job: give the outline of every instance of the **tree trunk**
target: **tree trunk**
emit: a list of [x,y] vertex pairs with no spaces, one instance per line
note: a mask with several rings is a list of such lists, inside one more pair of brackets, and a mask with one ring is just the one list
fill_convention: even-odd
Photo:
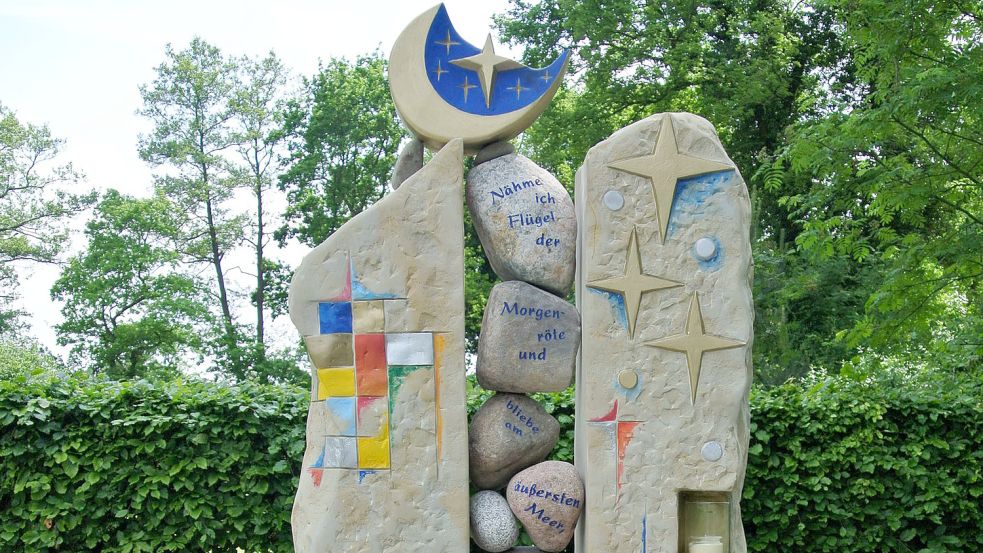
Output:
[[256,341],[257,361],[265,361],[265,342],[264,311],[265,304],[264,259],[264,221],[262,177],[259,173],[260,166],[257,152],[254,161],[254,167],[256,174],[257,222],[256,261],[257,273],[256,310]]

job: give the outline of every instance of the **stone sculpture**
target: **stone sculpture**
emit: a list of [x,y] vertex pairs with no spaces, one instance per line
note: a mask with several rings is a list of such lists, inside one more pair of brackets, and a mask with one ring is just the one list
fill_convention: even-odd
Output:
[[[442,4],[417,17],[397,39],[389,64],[394,104],[415,138],[403,148],[390,183],[393,192],[347,223],[303,259],[290,287],[290,315],[305,341],[312,365],[312,385],[303,468],[292,516],[296,552],[466,552],[471,538],[484,551],[560,552],[576,536],[578,553],[746,553],[739,506],[748,446],[750,363],[753,312],[750,293],[749,201],[744,183],[708,122],[691,114],[660,114],[631,125],[592,148],[576,177],[576,206],[559,180],[508,144],[543,111],[558,87],[569,57],[566,52],[547,67],[534,70],[495,53],[490,35],[480,49],[457,35]],[[494,287],[487,302],[476,360],[478,384],[494,393],[475,413],[468,433],[465,404],[462,156],[477,153],[468,177],[467,206],[490,265],[503,282]],[[545,460],[557,444],[561,424],[528,394],[566,389],[577,372],[576,465]],[[536,548],[515,548],[521,522]],[[576,279],[577,307],[564,299]],[[423,146],[439,151],[424,166]],[[469,479],[480,491],[468,499]]]
[[[568,57],[566,53],[544,69],[532,69],[495,54],[490,35],[481,49],[459,37],[441,4],[416,18],[396,40],[390,60],[390,85],[397,110],[415,138],[402,149],[390,183],[393,192],[348,223],[305,257],[291,284],[289,314],[304,338],[312,363],[312,392],[303,469],[292,516],[295,548],[298,552],[467,551],[470,525],[476,543],[489,551],[504,551],[515,545],[519,526],[506,499],[494,491],[484,491],[468,501],[468,446],[464,394],[463,325],[463,195],[461,172],[464,153],[480,153],[472,191],[480,192],[479,180],[487,183],[489,195],[523,196],[507,207],[521,210],[509,230],[492,224],[488,217],[503,206],[487,207],[482,193],[474,198],[472,216],[482,223],[488,252],[503,278],[521,278],[559,295],[568,291],[573,281],[576,223],[572,200],[555,178],[519,155],[508,142],[536,118],[558,88]],[[469,447],[474,482],[484,488],[502,488],[516,472],[542,461],[556,444],[560,424],[528,396],[504,393],[492,398],[477,413]],[[532,308],[534,323],[526,326],[547,342],[530,361],[523,380],[488,356],[484,364],[493,383],[495,374],[506,375],[504,388],[528,392],[569,386],[580,331],[576,308],[547,292],[517,281],[501,289],[528,286],[510,300],[523,302],[522,311]],[[536,189],[524,195],[498,182],[506,174]],[[558,313],[544,325],[534,319],[543,308]],[[423,146],[439,152],[423,167]],[[577,521],[567,518],[564,546]],[[533,373],[551,366],[545,377]]]
[[708,121],[688,113],[658,114],[622,129],[592,149],[577,174],[576,193],[580,231],[577,297],[582,316],[582,350],[577,372],[577,421],[575,455],[586,485],[586,508],[577,535],[577,553],[663,552],[668,553],[743,553],[746,549],[739,506],[747,458],[753,309],[751,297],[750,206],[747,189]]
[[307,427],[307,444],[292,520],[296,552],[467,551],[469,535],[467,456],[464,385],[462,141],[448,143],[428,164],[374,206],[351,220],[304,258],[293,279],[290,292],[290,315],[306,342],[312,365],[312,398]]

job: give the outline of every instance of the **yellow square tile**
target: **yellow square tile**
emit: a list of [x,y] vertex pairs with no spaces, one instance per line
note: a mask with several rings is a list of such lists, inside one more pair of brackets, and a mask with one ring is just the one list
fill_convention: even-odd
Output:
[[358,463],[360,469],[390,469],[390,455],[388,431],[385,431],[382,436],[368,438],[364,437],[357,438],[358,442]]
[[323,400],[329,397],[346,397],[355,395],[355,373],[354,368],[329,368],[323,369],[319,368],[317,371],[318,375],[318,400]]
[[357,301],[353,302],[354,333],[381,333],[385,331],[385,326],[384,303],[382,300],[373,300],[371,301]]

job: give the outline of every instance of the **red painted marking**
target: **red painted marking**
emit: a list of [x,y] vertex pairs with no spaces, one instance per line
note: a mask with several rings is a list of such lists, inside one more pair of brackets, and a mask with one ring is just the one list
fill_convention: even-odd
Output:
[[351,301],[352,297],[352,280],[351,276],[352,272],[350,259],[346,271],[345,286],[341,294],[335,297],[330,299],[329,301]]
[[319,487],[322,481],[323,475],[323,469],[315,468],[309,468],[308,470],[311,475],[315,487]]
[[361,397],[361,396],[357,398],[357,409],[359,420],[361,423],[362,412],[365,408],[369,406],[377,400],[384,398],[380,397]]
[[619,492],[622,484],[622,477],[624,470],[624,460],[626,453],[627,446],[632,440],[634,429],[641,423],[634,421],[617,422],[617,457],[618,461],[617,474],[617,487]]
[[588,422],[613,422],[616,420],[618,411],[618,400],[615,400],[614,404],[612,408],[609,413],[603,416],[598,418],[592,419]]

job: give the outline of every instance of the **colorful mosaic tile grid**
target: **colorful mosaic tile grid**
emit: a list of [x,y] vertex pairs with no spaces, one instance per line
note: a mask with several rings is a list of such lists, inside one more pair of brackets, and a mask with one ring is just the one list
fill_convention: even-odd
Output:
[[434,368],[435,360],[434,347],[435,335],[431,332],[385,332],[385,302],[390,300],[405,301],[390,294],[376,294],[369,291],[353,277],[353,269],[349,267],[348,282],[341,296],[317,304],[320,335],[305,337],[308,352],[315,369],[316,384],[314,401],[323,401],[327,415],[331,417],[337,435],[325,436],[322,453],[309,469],[315,482],[320,482],[322,469],[356,469],[362,472],[391,469],[391,434],[393,402],[404,379],[417,369]]

